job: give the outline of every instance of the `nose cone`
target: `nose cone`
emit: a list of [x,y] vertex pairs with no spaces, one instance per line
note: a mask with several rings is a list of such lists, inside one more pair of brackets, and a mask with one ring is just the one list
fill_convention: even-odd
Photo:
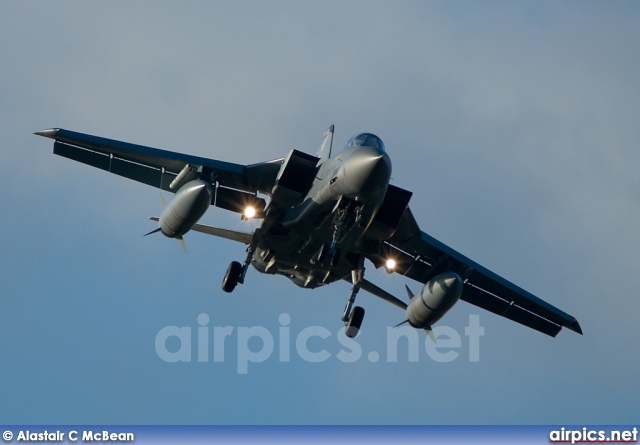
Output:
[[447,310],[457,302],[461,295],[463,288],[463,282],[460,276],[453,272],[447,272],[439,275],[426,284],[423,291],[423,297],[426,304],[433,309],[442,309]]
[[191,216],[198,215],[198,218],[207,210],[211,203],[213,194],[211,186],[203,181],[199,180],[195,180],[186,184],[177,192],[173,202],[175,212],[187,219]]
[[344,167],[345,178],[347,182],[352,188],[365,193],[386,190],[391,174],[391,162],[389,157],[383,150],[373,147],[358,147],[346,161]]

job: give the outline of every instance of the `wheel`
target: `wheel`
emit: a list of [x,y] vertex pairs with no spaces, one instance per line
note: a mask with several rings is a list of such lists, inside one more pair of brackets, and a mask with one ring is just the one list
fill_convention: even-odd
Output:
[[365,310],[361,307],[357,306],[353,308],[353,309],[345,330],[346,337],[353,338],[357,336],[361,326],[365,312]]
[[224,292],[231,293],[235,288],[242,272],[242,265],[236,261],[232,261],[228,267],[223,280],[222,285],[222,289]]

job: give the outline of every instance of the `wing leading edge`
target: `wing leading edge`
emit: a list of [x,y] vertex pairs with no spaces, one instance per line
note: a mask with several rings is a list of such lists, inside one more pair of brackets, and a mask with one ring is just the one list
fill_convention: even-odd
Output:
[[283,159],[281,159],[250,165],[242,165],[158,149],[61,129],[55,128],[34,133],[38,135],[54,139],[54,154],[96,167],[124,177],[172,192],[177,190],[170,186],[179,174],[188,166],[226,187],[253,193],[260,192],[270,195]]
[[582,335],[582,330],[577,320],[568,314],[519,287],[454,250],[421,230],[408,206],[401,219],[399,227],[393,237],[377,248],[369,248],[365,253],[375,265],[382,264],[389,255],[396,259],[396,267],[395,271],[422,283],[426,283],[444,268],[454,269],[466,280],[461,299],[496,314],[512,320],[553,337],[564,327]]

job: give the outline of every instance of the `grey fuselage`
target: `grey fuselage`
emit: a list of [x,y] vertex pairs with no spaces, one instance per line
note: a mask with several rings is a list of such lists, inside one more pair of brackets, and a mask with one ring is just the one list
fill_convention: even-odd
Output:
[[359,250],[361,243],[367,239],[367,231],[385,196],[391,175],[391,161],[384,149],[372,146],[355,146],[346,148],[335,157],[325,160],[319,167],[309,190],[299,204],[286,208],[281,207],[275,194],[265,211],[265,220],[258,231],[259,239],[251,264],[261,272],[287,276],[297,285],[306,288],[313,288],[345,278],[356,268],[360,257]]

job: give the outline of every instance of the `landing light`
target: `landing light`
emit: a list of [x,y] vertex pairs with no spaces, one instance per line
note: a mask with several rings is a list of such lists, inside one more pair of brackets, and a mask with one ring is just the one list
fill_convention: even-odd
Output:
[[255,217],[256,213],[256,212],[255,208],[251,206],[247,206],[244,211],[244,215],[246,219],[250,219]]
[[388,273],[392,273],[396,266],[396,261],[393,259],[388,259],[385,264],[385,267]]

